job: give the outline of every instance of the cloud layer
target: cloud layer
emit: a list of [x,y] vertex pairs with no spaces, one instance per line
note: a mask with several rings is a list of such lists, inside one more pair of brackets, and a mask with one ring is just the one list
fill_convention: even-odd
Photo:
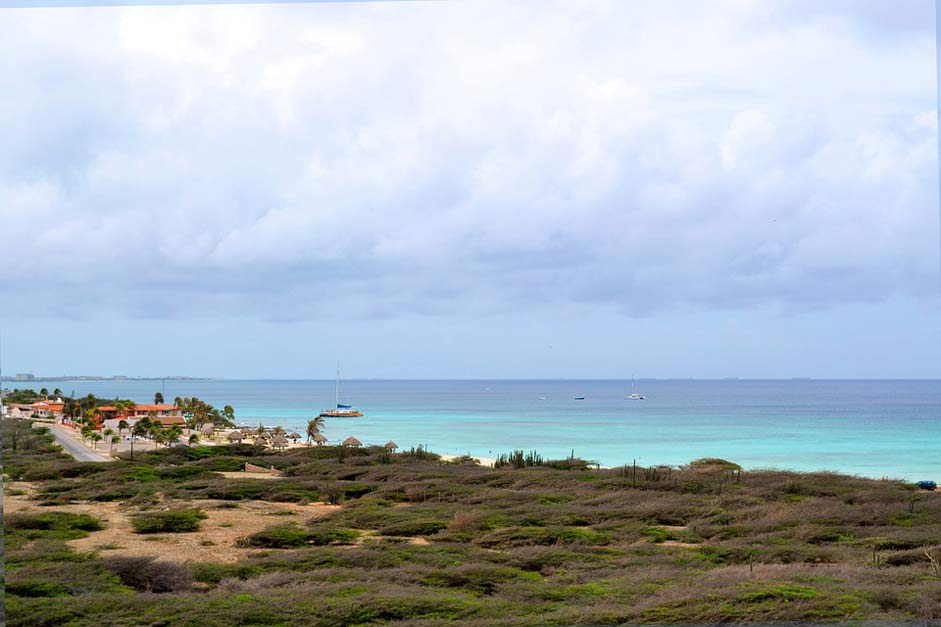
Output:
[[904,296],[918,299],[936,290],[938,266],[937,154],[932,3],[901,3],[888,15],[877,4],[784,2],[769,13],[766,4],[732,0],[707,5],[542,1],[33,10],[8,13],[0,26],[0,112],[10,128],[0,137],[0,212],[7,269],[0,281],[8,302],[63,317],[106,310],[136,317],[183,317],[234,313],[271,319],[307,319],[333,315],[384,316],[606,307],[637,316],[681,306],[719,310],[770,306],[797,311]]

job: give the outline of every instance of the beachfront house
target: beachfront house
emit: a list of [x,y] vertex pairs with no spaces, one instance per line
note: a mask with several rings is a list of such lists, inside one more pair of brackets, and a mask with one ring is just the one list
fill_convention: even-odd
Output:
[[151,416],[151,420],[159,423],[164,427],[176,425],[185,426],[185,418],[175,405],[167,404],[140,404],[131,409],[121,409],[111,405],[99,407],[102,428],[109,428],[117,430],[121,421],[125,420],[131,429],[141,419],[152,413],[156,416]]

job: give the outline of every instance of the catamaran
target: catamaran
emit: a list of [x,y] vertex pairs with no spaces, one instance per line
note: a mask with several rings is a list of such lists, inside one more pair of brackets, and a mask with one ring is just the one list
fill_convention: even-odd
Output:
[[322,417],[360,417],[364,415],[351,405],[343,404],[339,403],[339,391],[340,369],[338,363],[337,368],[335,394],[335,408],[322,410],[319,416]]
[[634,391],[634,377],[632,374],[631,389],[632,390],[631,394],[625,397],[630,400],[645,400],[645,396]]

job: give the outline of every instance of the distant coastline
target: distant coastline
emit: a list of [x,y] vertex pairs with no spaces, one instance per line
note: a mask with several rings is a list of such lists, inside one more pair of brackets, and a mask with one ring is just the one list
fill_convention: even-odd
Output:
[[35,375],[30,374],[28,375],[5,375],[0,377],[0,381],[15,383],[50,382],[85,381],[194,381],[209,381],[214,378],[206,377],[173,376],[157,377],[136,377],[119,375],[107,376],[85,375],[65,375],[57,376]]

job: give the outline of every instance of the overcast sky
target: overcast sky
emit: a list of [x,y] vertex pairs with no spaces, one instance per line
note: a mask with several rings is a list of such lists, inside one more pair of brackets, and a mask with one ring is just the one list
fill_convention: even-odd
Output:
[[468,0],[460,2],[5,10],[0,26],[0,240],[4,371],[18,372],[249,377],[329,377],[339,358],[349,376],[436,377],[941,377],[941,350],[934,10],[931,0],[658,2]]

